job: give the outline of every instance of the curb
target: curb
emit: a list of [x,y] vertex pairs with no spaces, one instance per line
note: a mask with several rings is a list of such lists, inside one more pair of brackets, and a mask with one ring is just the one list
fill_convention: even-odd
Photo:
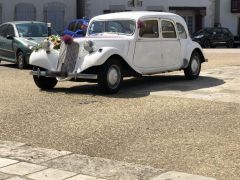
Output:
[[52,149],[40,148],[35,148],[23,143],[4,141],[0,141],[0,179],[17,180],[24,180],[28,179],[39,180],[97,180],[95,179],[104,180],[216,180],[213,178],[195,175],[172,171],[167,172],[161,169],[157,169],[152,167],[117,161],[102,158],[85,156],[66,151],[60,151]]

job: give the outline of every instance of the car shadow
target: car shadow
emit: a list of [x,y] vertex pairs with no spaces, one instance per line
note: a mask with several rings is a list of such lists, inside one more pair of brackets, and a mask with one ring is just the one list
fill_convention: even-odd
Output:
[[148,96],[151,92],[166,91],[177,91],[184,92],[214,87],[219,86],[225,83],[222,79],[218,79],[213,77],[201,76],[198,79],[189,81],[184,78],[186,77],[179,75],[159,75],[155,76],[146,76],[139,78],[129,78],[124,80],[122,86],[120,90],[117,94],[107,95],[101,93],[98,89],[97,84],[87,84],[66,88],[56,87],[54,90],[50,91],[54,93],[63,92],[69,94],[79,94],[98,95],[107,97],[118,98],[136,98]]

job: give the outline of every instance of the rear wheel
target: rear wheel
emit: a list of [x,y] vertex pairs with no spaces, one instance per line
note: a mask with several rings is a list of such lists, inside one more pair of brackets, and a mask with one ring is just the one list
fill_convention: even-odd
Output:
[[111,94],[116,93],[119,91],[122,81],[123,78],[122,77],[121,63],[116,59],[110,59],[108,62],[101,66],[98,72],[98,85],[100,89],[103,93]]
[[193,53],[190,60],[188,67],[185,70],[184,68],[184,72],[186,79],[190,80],[197,79],[199,76],[201,69],[201,58],[199,54],[200,53],[194,52]]
[[17,55],[17,65],[19,69],[24,69],[26,66],[25,59],[24,55],[22,51],[19,51]]
[[233,40],[229,40],[227,43],[227,47],[230,48],[234,48],[234,41]]

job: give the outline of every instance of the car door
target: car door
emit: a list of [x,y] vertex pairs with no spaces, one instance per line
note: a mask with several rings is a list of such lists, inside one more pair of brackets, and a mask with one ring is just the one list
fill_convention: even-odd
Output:
[[172,20],[166,19],[161,19],[161,38],[160,49],[162,50],[161,53],[161,71],[174,70],[178,68],[179,68],[180,60],[181,44],[176,32],[177,32],[175,25],[175,24]]
[[3,49],[4,53],[3,51],[3,56],[10,60],[15,61],[15,53],[13,45],[15,34],[13,25],[9,24],[7,27],[4,39],[3,40],[4,45]]
[[224,36],[222,30],[219,28],[214,28],[213,31],[212,42],[217,43],[225,42],[224,41]]
[[5,59],[4,53],[5,54],[4,48],[6,47],[4,47],[5,45],[4,46],[5,40],[5,36],[7,29],[7,24],[4,24],[0,26],[0,57],[3,59]]
[[160,49],[161,43],[159,37],[159,22],[158,18],[150,18],[152,19],[147,19],[143,20],[143,22],[144,26],[139,29],[138,38],[136,42],[134,56],[133,64],[141,70],[143,74],[148,73],[153,73],[158,72],[161,65],[161,47]]

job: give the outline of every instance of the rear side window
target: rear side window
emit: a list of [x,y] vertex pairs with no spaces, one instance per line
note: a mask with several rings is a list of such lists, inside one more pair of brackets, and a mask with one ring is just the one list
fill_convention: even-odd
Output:
[[170,21],[164,20],[160,21],[163,23],[161,23],[162,27],[162,37],[165,38],[175,38],[177,37],[176,34],[175,28],[173,23]]
[[10,35],[11,36],[15,36],[14,29],[12,25],[8,25],[7,28],[6,36]]
[[5,24],[1,26],[0,27],[0,36],[5,37],[7,29],[7,26],[9,25]]
[[177,23],[177,28],[179,36],[181,39],[187,39],[187,34],[185,29],[183,25],[179,23]]
[[140,37],[151,38],[158,38],[159,36],[159,30],[158,21],[156,20],[145,20],[144,23],[144,27],[141,28],[139,34]]

